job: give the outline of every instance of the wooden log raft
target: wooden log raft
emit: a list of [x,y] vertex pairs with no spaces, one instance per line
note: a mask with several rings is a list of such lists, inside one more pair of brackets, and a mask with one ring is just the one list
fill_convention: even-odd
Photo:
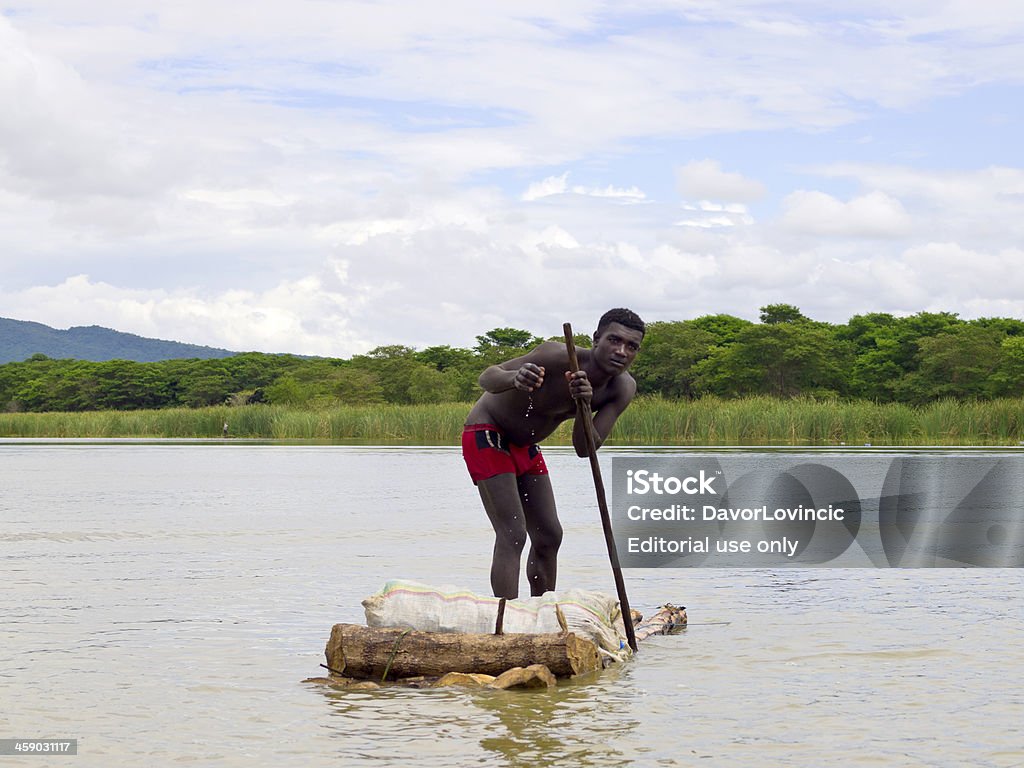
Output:
[[341,623],[333,626],[326,648],[327,667],[333,672],[347,677],[378,680],[420,676],[439,676],[451,672],[481,673],[497,676],[511,668],[542,664],[558,677],[566,677],[601,669],[601,663],[596,644],[573,633],[539,634],[505,634],[501,635],[423,632],[398,628],[377,628]]
[[636,620],[635,635],[637,640],[641,641],[655,635],[663,635],[672,634],[686,627],[688,620],[685,607],[666,604],[661,606],[655,615],[646,621],[641,618]]

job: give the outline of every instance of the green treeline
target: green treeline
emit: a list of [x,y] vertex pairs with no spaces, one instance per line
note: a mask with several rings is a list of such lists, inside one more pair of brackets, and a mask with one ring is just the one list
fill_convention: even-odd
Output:
[[642,390],[673,398],[698,398],[709,394],[727,398],[756,395],[853,399],[919,405],[949,398],[971,400],[1021,396],[1024,391],[1024,320],[997,318],[963,321],[952,313],[920,313],[900,319],[884,312],[854,316],[843,326],[809,320],[790,304],[763,306],[758,324],[726,315],[707,316],[688,321],[652,324],[633,369]]
[[437,346],[418,351],[404,345],[383,346],[349,359],[316,358],[258,353],[246,353],[220,359],[180,359],[156,362],[56,360],[37,354],[24,361],[0,365],[0,411],[27,412],[201,408],[206,406],[264,404],[313,408],[358,404],[407,404],[472,401],[481,393],[475,381],[483,367],[521,354],[542,340],[525,331],[503,327],[479,336],[474,350]]
[[[963,321],[952,313],[920,313],[904,318],[878,312],[855,316],[842,326],[813,321],[789,304],[763,306],[758,324],[722,313],[684,321],[651,323],[633,369],[641,394],[693,401],[711,396],[717,401],[756,397],[857,401],[917,406],[947,400],[987,400],[1024,395],[1024,321],[1002,317]],[[219,359],[152,362],[55,360],[38,354],[25,361],[0,365],[0,410],[23,412],[166,409],[255,404],[317,409],[332,407],[389,404],[397,405],[470,402],[480,394],[476,379],[483,367],[515,357],[542,340],[526,330],[498,328],[478,337],[474,349],[435,346],[420,350],[400,345],[378,347],[367,354],[341,359],[248,353]]]

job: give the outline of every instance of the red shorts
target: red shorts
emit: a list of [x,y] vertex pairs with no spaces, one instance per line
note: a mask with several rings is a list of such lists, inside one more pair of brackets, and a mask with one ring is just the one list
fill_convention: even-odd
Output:
[[464,426],[462,438],[462,452],[474,484],[502,473],[511,473],[517,476],[528,475],[547,475],[548,471],[539,446],[535,444],[527,446],[511,444],[499,428],[491,424],[473,424]]

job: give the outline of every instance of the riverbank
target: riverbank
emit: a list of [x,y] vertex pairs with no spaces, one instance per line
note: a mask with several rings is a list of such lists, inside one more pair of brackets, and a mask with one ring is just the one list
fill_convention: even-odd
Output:
[[[921,407],[865,402],[787,400],[759,397],[730,400],[707,398],[690,402],[641,397],[621,416],[609,445],[1017,445],[1024,437],[1024,399],[1004,399],[981,402],[942,401]],[[222,438],[225,422],[230,438],[420,445],[457,445],[468,403],[344,406],[314,410],[262,405],[179,409],[61,413],[0,413],[0,437],[52,438]],[[560,446],[571,442],[570,421],[544,442]]]

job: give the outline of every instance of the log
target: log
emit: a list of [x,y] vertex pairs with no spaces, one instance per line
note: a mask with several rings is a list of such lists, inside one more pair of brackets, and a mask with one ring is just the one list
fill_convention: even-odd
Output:
[[326,648],[327,666],[333,671],[353,678],[389,680],[415,676],[440,676],[450,672],[480,673],[497,676],[511,668],[542,664],[558,677],[567,677],[601,669],[601,663],[597,647],[593,642],[570,633],[544,634],[507,634],[503,635],[423,632],[398,628],[376,628],[343,623],[334,625]]
[[435,682],[431,687],[483,687],[492,683],[496,678],[495,676],[476,673],[449,672]]
[[653,635],[664,635],[671,634],[687,626],[688,620],[685,607],[678,607],[671,604],[664,604],[655,615],[646,621],[638,623],[635,629],[635,636],[639,642]]
[[490,683],[489,687],[503,690],[517,688],[528,689],[553,687],[557,684],[555,676],[545,665],[536,664],[525,668],[521,667],[514,667],[501,674]]

